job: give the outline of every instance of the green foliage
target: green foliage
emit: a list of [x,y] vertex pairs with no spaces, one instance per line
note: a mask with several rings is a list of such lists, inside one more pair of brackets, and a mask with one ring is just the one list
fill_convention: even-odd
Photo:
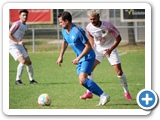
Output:
[[[94,80],[105,92],[109,94],[111,98],[109,103],[104,106],[97,107],[96,105],[99,103],[99,96],[94,95],[93,99],[82,100],[78,98],[87,90],[79,84],[78,78],[76,74],[76,66],[71,64],[71,60],[75,59],[75,55],[72,51],[68,50],[67,51],[64,56],[64,60],[62,65],[60,68],[56,63],[57,59],[59,55],[59,52],[45,53],[29,53],[32,63],[34,70],[34,79],[40,84],[34,85],[29,84],[28,76],[25,67],[22,76],[22,81],[25,85],[21,86],[15,85],[16,67],[17,69],[18,62],[15,62],[11,56],[9,56],[9,108],[12,109],[140,109],[136,102],[136,95],[140,90],[145,88],[145,55],[144,48],[140,50],[119,50],[120,55],[123,54],[120,57],[122,62],[122,66],[123,70],[127,77],[129,89],[133,98],[133,101],[127,101],[124,96],[123,90],[115,72],[108,62],[108,60],[104,58],[101,64],[97,66],[94,72]],[[47,93],[50,95],[52,102],[50,106],[39,106],[37,102],[38,96],[43,93]]]

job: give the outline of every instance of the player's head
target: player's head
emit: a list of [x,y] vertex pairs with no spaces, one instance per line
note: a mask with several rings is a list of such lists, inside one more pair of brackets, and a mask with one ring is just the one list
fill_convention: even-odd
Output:
[[24,9],[23,9],[19,11],[19,17],[22,23],[25,23],[27,21],[28,17],[28,10]]
[[60,25],[61,26],[65,29],[67,29],[69,24],[72,23],[72,17],[70,13],[66,11],[63,12],[58,15],[58,18]]
[[98,26],[100,21],[100,17],[99,13],[100,15],[99,10],[94,9],[92,10],[88,10],[87,12],[88,18],[89,16],[90,21],[94,26]]

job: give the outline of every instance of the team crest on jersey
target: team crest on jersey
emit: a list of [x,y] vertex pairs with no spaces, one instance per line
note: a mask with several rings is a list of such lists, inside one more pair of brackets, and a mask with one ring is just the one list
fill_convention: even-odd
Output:
[[105,34],[107,32],[104,30],[102,30],[102,33]]

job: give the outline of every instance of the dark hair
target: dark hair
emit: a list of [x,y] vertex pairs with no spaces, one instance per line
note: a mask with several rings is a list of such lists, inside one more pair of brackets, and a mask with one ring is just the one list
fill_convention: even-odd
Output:
[[66,19],[70,22],[72,22],[72,17],[70,13],[66,11],[62,12],[58,15],[58,19],[60,17],[62,17],[62,20],[65,21]]
[[24,13],[28,14],[28,10],[24,9],[23,9],[19,11],[19,16],[22,12],[26,12]]

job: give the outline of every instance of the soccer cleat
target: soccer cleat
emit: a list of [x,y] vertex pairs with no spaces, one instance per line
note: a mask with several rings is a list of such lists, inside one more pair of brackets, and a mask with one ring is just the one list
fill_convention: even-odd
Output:
[[36,84],[38,83],[34,80],[30,81],[30,84]]
[[15,83],[17,85],[23,85],[22,81],[20,80],[16,80]]
[[132,98],[129,92],[127,92],[126,91],[125,96],[127,100],[132,100]]
[[98,106],[102,106],[109,102],[110,100],[110,96],[106,95],[108,94],[103,93],[100,97],[100,101],[98,105]]
[[90,100],[93,96],[94,95],[90,92],[85,92],[84,95],[80,96],[80,98],[85,100],[85,99],[89,98]]

